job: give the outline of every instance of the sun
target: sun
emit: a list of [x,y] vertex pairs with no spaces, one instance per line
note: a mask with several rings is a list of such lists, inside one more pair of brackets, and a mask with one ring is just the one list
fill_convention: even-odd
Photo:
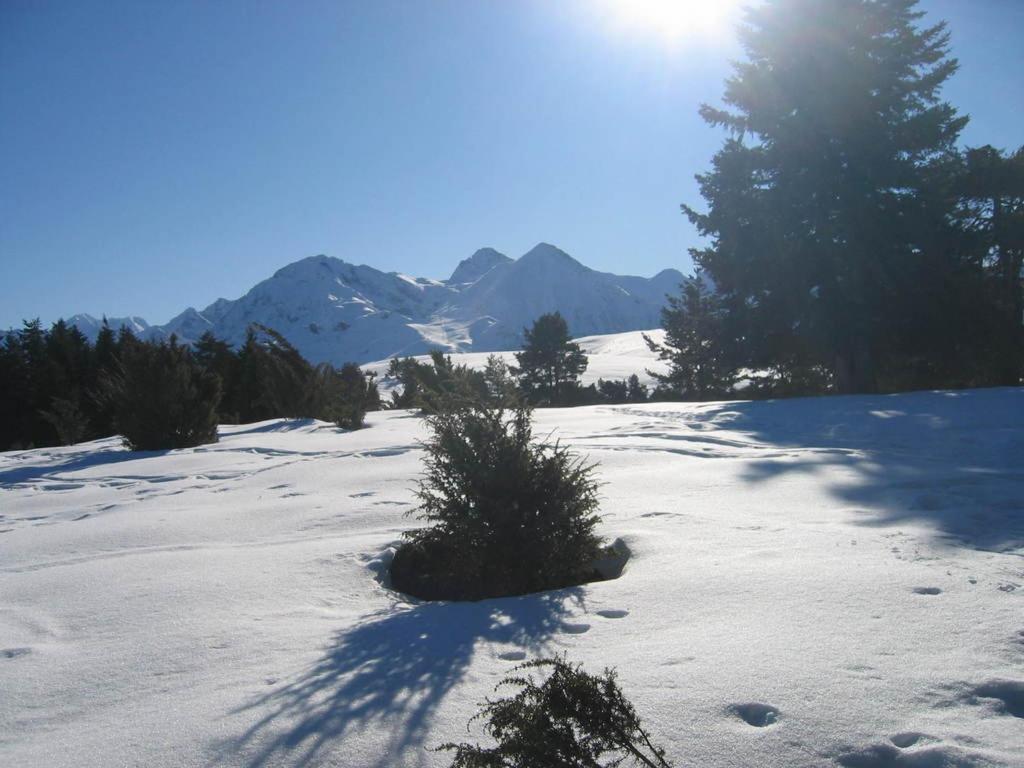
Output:
[[659,40],[669,46],[688,46],[695,43],[718,41],[730,35],[741,11],[741,0],[596,0],[595,4],[607,25],[612,31]]

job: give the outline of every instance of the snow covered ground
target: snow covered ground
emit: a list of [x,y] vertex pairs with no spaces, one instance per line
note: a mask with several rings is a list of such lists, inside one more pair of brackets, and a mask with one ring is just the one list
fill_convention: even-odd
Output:
[[621,579],[546,594],[468,604],[414,604],[377,583],[391,546],[414,521],[406,517],[420,463],[421,420],[406,412],[372,413],[366,430],[347,434],[323,423],[279,421],[223,428],[220,444],[166,453],[129,453],[114,440],[0,455],[0,766],[446,766],[446,756],[428,749],[448,739],[463,739],[477,704],[519,659],[563,652],[592,671],[617,666],[623,689],[676,766],[921,766],[1024,766],[1024,389],[994,390],[778,401],[597,407],[537,412],[537,434],[553,433],[600,464],[604,498],[602,532],[627,544],[633,554]]

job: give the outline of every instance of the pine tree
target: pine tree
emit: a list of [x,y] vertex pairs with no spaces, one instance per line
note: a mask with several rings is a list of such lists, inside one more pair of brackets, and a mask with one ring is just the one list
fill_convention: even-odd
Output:
[[648,387],[641,383],[637,374],[631,374],[627,381],[627,402],[646,402],[649,396]]
[[483,378],[486,388],[488,401],[494,405],[510,407],[517,405],[520,399],[519,389],[508,365],[501,356],[493,354],[487,357],[485,368],[483,372]]
[[223,394],[219,408],[219,417],[221,421],[235,423],[239,421],[238,398],[239,356],[233,352],[231,344],[218,338],[210,331],[206,331],[192,346],[196,362],[207,371],[215,375],[220,379]]
[[577,343],[572,342],[567,323],[559,312],[543,315],[535,321],[532,327],[524,330],[524,346],[521,352],[516,353],[517,370],[520,386],[533,403],[545,402],[556,405],[566,404],[574,390],[578,389],[580,377],[587,367],[589,361]]
[[662,309],[662,324],[666,332],[664,343],[658,343],[645,334],[644,338],[649,348],[658,354],[659,359],[669,362],[669,373],[649,372],[667,392],[690,399],[703,400],[713,396],[723,397],[735,382],[735,369],[729,362],[730,345],[726,341],[723,329],[723,312],[720,299],[708,289],[706,282],[699,275],[683,282],[680,296],[668,296],[668,305]]
[[0,450],[26,447],[29,441],[27,430],[26,417],[29,412],[27,403],[31,395],[27,366],[20,333],[15,330],[5,334],[0,349],[0,391],[4,392],[0,400]]
[[[974,340],[977,345],[989,348],[992,356],[993,384],[1018,385],[1024,373],[1024,247],[1024,147],[1009,155],[991,146],[969,149],[964,153],[956,190],[961,205],[959,212],[961,226],[972,240],[979,270],[986,278],[987,297],[980,297],[997,314],[989,326],[978,330]],[[971,296],[977,302],[979,297]]]
[[407,534],[408,541],[397,551],[390,571],[393,587],[423,599],[473,600],[526,593],[568,586],[586,581],[593,571],[592,563],[601,548],[596,534],[598,498],[593,468],[559,444],[547,444],[533,440],[530,410],[524,406],[509,410],[477,403],[427,416],[432,435],[425,445],[425,473],[418,490],[419,516],[430,526]]
[[939,98],[939,88],[958,66],[947,54],[948,38],[944,23],[920,28],[916,0],[769,0],[748,10],[740,33],[746,56],[725,85],[725,110],[702,106],[704,120],[732,132],[707,173],[697,177],[709,210],[683,209],[712,246],[692,253],[697,263],[709,272],[736,322],[746,367],[760,369],[781,365],[807,370],[826,366],[840,392],[877,390],[884,367],[897,364],[906,350],[892,347],[890,329],[907,320],[911,307],[942,302],[943,283],[926,277],[951,272],[942,261],[956,258],[942,247],[950,210],[949,200],[931,191],[943,181],[935,169],[955,153],[955,141],[966,120]]
[[85,396],[90,406],[91,415],[90,430],[96,436],[104,437],[116,434],[112,404],[102,396],[102,383],[114,373],[118,359],[118,349],[117,338],[104,316],[102,325],[97,337],[93,352],[94,366]]

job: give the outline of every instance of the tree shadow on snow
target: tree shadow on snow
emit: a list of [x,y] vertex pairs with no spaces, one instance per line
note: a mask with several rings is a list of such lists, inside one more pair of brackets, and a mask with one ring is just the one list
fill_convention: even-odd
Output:
[[393,766],[404,752],[419,752],[422,760],[424,748],[436,746],[425,742],[433,714],[449,692],[464,676],[480,642],[514,645],[528,654],[541,651],[550,637],[564,628],[569,611],[582,601],[581,590],[574,588],[547,593],[473,603],[423,603],[410,608],[393,609],[371,616],[355,626],[338,632],[323,657],[294,679],[235,711],[260,711],[260,718],[239,738],[223,748],[241,754],[249,766],[280,765],[302,766],[318,764],[329,750],[346,754],[345,737],[369,731],[381,735],[382,744],[372,752],[378,762],[362,754],[359,765]]
[[787,400],[720,403],[701,410],[695,417],[703,429],[726,428],[754,441],[767,457],[752,456],[742,477],[756,485],[798,474],[817,475],[831,495],[849,504],[861,525],[882,526],[921,520],[932,524],[943,534],[972,548],[1001,551],[1024,546],[1024,388],[998,388],[986,390],[923,392],[894,395],[805,398]]

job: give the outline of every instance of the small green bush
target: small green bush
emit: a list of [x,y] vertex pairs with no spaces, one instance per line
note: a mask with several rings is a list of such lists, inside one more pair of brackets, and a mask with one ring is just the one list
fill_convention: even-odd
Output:
[[490,748],[465,743],[440,745],[439,750],[456,752],[450,768],[613,768],[627,763],[652,768],[669,768],[663,750],[653,745],[634,708],[618,687],[614,671],[606,669],[602,676],[590,675],[561,658],[538,660],[521,665],[515,670],[550,669],[550,675],[539,685],[530,674],[509,676],[496,687],[519,686],[520,690],[511,697],[488,701],[474,719],[486,718],[485,730],[498,744]]
[[330,406],[331,419],[340,427],[351,430],[361,429],[364,425],[367,411],[379,407],[379,395],[372,375],[368,376],[354,363],[345,363],[342,368],[334,373],[333,399]]
[[432,436],[426,443],[425,474],[418,487],[419,516],[431,526],[408,533],[391,566],[392,587],[422,599],[472,600],[529,593],[568,586],[594,580],[592,564],[601,551],[596,532],[598,500],[594,469],[560,445],[533,441],[530,410],[524,406],[508,409],[477,404],[428,416]]

